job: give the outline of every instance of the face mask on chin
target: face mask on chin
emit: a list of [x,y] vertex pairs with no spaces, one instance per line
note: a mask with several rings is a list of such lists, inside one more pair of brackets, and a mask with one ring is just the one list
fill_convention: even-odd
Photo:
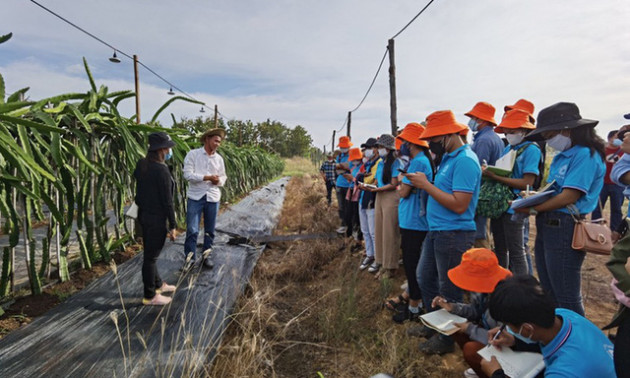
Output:
[[538,342],[536,341],[535,341],[530,338],[522,336],[521,333],[523,326],[520,328],[518,333],[513,332],[510,328],[506,326],[506,329],[511,335],[527,344],[535,344]]
[[568,150],[571,146],[571,139],[568,137],[561,134],[557,134],[557,135],[547,140],[547,144],[556,151],[561,152]]
[[514,134],[505,134],[505,136],[507,140],[510,145],[515,146],[521,143],[522,142],[524,138],[524,134],[522,133],[516,133]]

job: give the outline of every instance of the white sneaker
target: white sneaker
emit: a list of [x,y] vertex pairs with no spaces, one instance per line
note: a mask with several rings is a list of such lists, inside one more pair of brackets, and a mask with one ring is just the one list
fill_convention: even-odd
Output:
[[370,264],[374,262],[374,257],[365,257],[360,265],[359,269],[362,270],[364,270],[370,266]]
[[380,269],[382,265],[383,264],[379,264],[375,262],[373,263],[372,263],[368,269],[368,272],[371,273],[377,273]]
[[343,226],[341,227],[339,227],[336,231],[337,233],[342,234],[346,232],[347,231],[347,227]]
[[478,378],[478,376],[474,371],[472,368],[468,368],[464,373],[464,377],[467,378]]
[[406,281],[400,286],[401,290],[406,291],[408,288],[408,282]]

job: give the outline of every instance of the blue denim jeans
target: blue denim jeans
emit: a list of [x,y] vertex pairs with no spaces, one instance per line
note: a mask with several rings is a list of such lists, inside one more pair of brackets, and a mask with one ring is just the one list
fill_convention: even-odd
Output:
[[[599,197],[603,208],[605,206],[608,198],[610,198],[610,220],[609,225],[612,231],[617,230],[621,223],[623,217],[621,208],[624,200],[623,192],[624,188],[621,186],[614,184],[604,184],[601,190]],[[603,218],[598,204],[593,212],[591,219],[598,219]]]
[[187,213],[186,217],[187,229],[184,248],[185,256],[192,251],[196,260],[196,250],[200,223],[202,212],[204,221],[204,236],[203,251],[212,247],[215,235],[215,230],[216,218],[219,206],[219,202],[208,202],[205,195],[199,200],[195,200],[188,198],[187,203]]
[[459,231],[429,231],[427,234],[423,244],[423,248],[417,270],[417,277],[419,285],[422,291],[422,298],[424,305],[428,312],[436,310],[430,306],[432,301],[437,295],[441,295],[449,301],[456,302],[462,302],[462,290],[455,286],[450,280],[447,275],[448,270],[460,264],[463,253],[472,247],[475,239],[475,231]]
[[574,221],[571,215],[552,211],[538,214],[536,218],[537,232],[535,246],[535,258],[539,279],[544,289],[554,297],[559,307],[569,309],[583,316],[584,312],[581,293],[581,269],[586,253],[571,248],[574,226]]

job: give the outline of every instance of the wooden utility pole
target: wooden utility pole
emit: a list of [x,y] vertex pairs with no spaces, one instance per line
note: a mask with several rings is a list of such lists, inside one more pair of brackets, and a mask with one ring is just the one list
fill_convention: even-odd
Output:
[[331,151],[333,151],[334,153],[335,147],[334,149],[335,145],[335,142],[336,130],[333,130],[332,141]]
[[397,131],[397,106],[396,95],[395,64],[394,43],[394,39],[389,39],[388,44],[389,64],[390,62],[389,72],[390,94],[390,111],[391,127],[392,135],[396,137]]
[[214,128],[218,128],[218,105],[215,104],[214,109]]
[[347,123],[347,136],[350,137],[351,135],[351,113],[349,110],[348,114]]
[[133,55],[134,69],[135,88],[135,92],[136,118],[136,123],[140,125],[140,101],[139,86],[138,65],[138,59],[137,55]]
[[324,145],[323,148],[323,154],[326,155],[326,145]]

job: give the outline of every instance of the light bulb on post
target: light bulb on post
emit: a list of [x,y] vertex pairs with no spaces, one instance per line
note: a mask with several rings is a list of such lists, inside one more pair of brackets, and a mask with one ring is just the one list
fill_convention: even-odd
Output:
[[169,95],[174,95],[175,93],[172,88],[171,86],[169,90],[167,93]]
[[200,110],[201,113],[205,113],[205,110],[203,106],[202,106]]
[[113,63],[119,63],[122,61],[117,57],[116,50],[114,50],[113,56],[109,58],[109,61]]

